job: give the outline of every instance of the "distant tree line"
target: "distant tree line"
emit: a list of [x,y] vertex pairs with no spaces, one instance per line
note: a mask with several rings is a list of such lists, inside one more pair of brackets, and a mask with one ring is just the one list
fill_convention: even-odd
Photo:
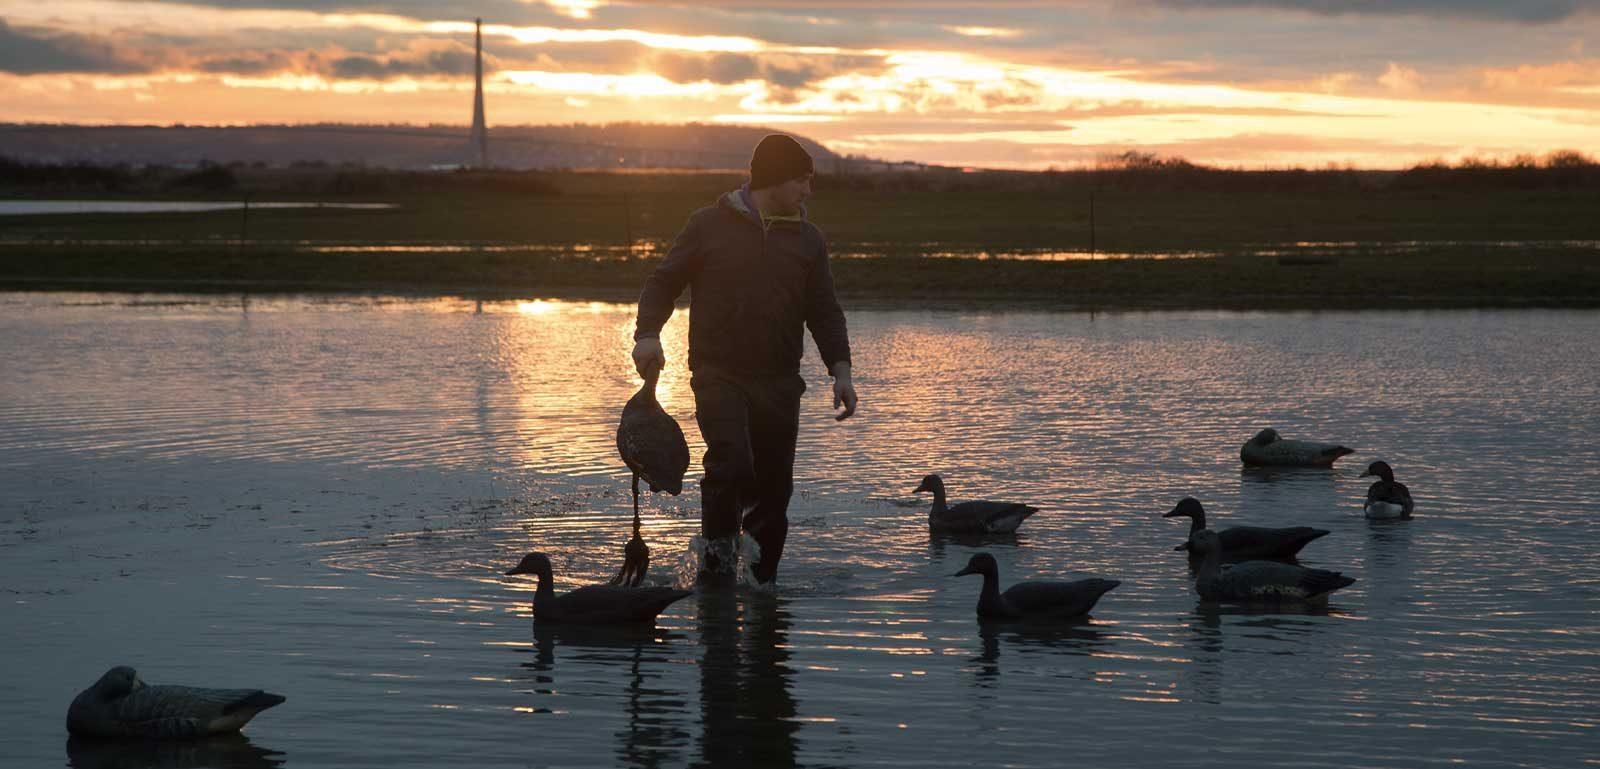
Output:
[[549,172],[461,169],[442,171],[412,171],[310,162],[296,163],[287,168],[270,168],[263,164],[200,162],[197,167],[106,165],[86,163],[31,163],[0,156],[0,189],[118,195],[159,193],[217,195],[272,194],[359,196],[424,192],[471,191],[523,196],[546,196],[562,194]]

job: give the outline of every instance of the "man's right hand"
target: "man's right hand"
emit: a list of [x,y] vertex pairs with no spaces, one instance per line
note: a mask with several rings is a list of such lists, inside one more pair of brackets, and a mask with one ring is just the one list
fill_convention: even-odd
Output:
[[640,377],[647,378],[653,372],[657,372],[663,369],[665,364],[664,353],[659,338],[647,337],[636,340],[632,353],[632,357]]

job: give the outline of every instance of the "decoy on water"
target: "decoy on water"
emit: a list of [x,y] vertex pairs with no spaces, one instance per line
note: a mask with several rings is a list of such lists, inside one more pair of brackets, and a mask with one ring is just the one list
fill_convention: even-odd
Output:
[[964,534],[1007,533],[1015,532],[1023,520],[1037,512],[1037,508],[1025,504],[993,501],[969,501],[947,506],[944,483],[938,474],[930,474],[925,476],[913,493],[930,492],[935,496],[928,520],[930,531],[937,533],[960,533]]
[[544,553],[530,552],[505,575],[534,574],[538,579],[533,605],[535,623],[606,624],[650,623],[671,604],[691,595],[693,591],[664,587],[630,587],[611,585],[586,586],[558,596],[554,594],[552,567],[548,557]]
[[1384,461],[1376,461],[1371,463],[1361,477],[1376,476],[1380,479],[1369,487],[1363,508],[1365,516],[1370,519],[1397,519],[1410,518],[1414,508],[1414,503],[1407,487],[1394,480],[1393,471]]
[[1121,581],[1093,578],[1069,582],[1053,581],[1037,581],[1019,582],[1002,592],[999,588],[998,565],[992,555],[980,552],[970,557],[968,565],[952,576],[979,574],[983,575],[983,584],[976,610],[980,617],[994,619],[1063,619],[1087,614],[1103,595],[1119,585]]
[[636,587],[642,584],[649,567],[649,550],[640,533],[639,484],[642,478],[652,492],[664,491],[674,496],[682,492],[683,478],[689,463],[689,451],[684,434],[677,422],[661,407],[654,394],[661,368],[655,367],[646,376],[643,385],[625,404],[617,430],[616,439],[619,454],[632,472],[633,518],[633,536],[625,546],[625,561],[620,571],[610,582],[614,585]]
[[[1226,560],[1241,561],[1259,559],[1292,559],[1307,543],[1331,533],[1327,530],[1308,527],[1261,527],[1239,526],[1214,531],[1218,534]],[[1187,550],[1194,556],[1193,539],[1198,532],[1207,530],[1206,513],[1200,502],[1192,497],[1185,497],[1170,511],[1164,514],[1163,518],[1186,517],[1191,518],[1190,541],[1173,548],[1177,550]]]
[[1331,467],[1336,460],[1346,455],[1354,453],[1353,449],[1337,444],[1311,441],[1282,439],[1275,429],[1268,428],[1263,430],[1242,445],[1240,454],[1241,460],[1245,465],[1264,466]]
[[174,685],[147,685],[139,678],[135,669],[126,665],[110,668],[95,684],[78,694],[69,707],[66,726],[73,736],[102,737],[185,738],[236,732],[260,712],[284,702],[287,698],[257,689],[216,689]]
[[1203,530],[1193,535],[1191,543],[1201,559],[1194,583],[1196,592],[1205,601],[1244,603],[1309,603],[1325,601],[1329,594],[1357,581],[1338,572],[1272,561],[1256,560],[1240,562],[1226,569],[1220,567],[1225,555],[1218,532]]

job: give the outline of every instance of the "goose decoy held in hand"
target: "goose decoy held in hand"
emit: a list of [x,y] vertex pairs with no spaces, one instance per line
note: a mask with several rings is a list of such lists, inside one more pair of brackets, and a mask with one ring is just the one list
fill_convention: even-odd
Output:
[[1324,601],[1329,593],[1352,584],[1357,580],[1333,571],[1305,567],[1273,561],[1256,560],[1240,562],[1225,570],[1221,568],[1224,554],[1220,536],[1215,531],[1203,530],[1192,536],[1191,543],[1201,559],[1193,586],[1204,601],[1251,603],[1307,603]]
[[79,694],[69,706],[67,725],[69,733],[76,736],[105,737],[183,738],[236,732],[260,712],[284,702],[285,697],[255,689],[215,689],[173,685],[146,685],[131,666],[118,666],[110,669],[93,685]]
[[1019,503],[984,501],[966,501],[947,507],[945,488],[941,477],[935,473],[925,476],[913,493],[932,492],[935,498],[928,518],[930,531],[938,533],[1013,533],[1027,517],[1037,512],[1037,508]]
[[664,587],[628,587],[612,585],[585,586],[559,596],[554,594],[552,568],[548,558],[544,553],[530,552],[506,575],[533,574],[539,577],[533,605],[535,623],[605,624],[650,623],[671,604],[690,595],[693,591]]
[[616,439],[619,454],[632,472],[633,516],[633,535],[625,547],[625,563],[610,584],[637,587],[642,583],[648,570],[649,550],[640,533],[639,498],[639,480],[644,479],[651,491],[677,495],[682,491],[683,479],[689,463],[689,450],[681,428],[656,400],[654,393],[661,369],[655,366],[646,376],[643,385],[625,404],[617,430]]
[[987,553],[977,553],[970,558],[968,565],[952,576],[979,574],[983,575],[983,584],[977,607],[978,616],[985,618],[1010,619],[1063,619],[1087,614],[1104,594],[1119,585],[1121,581],[1093,578],[1069,582],[1049,581],[1018,582],[1003,592],[999,590],[998,566],[993,556]]
[[[1257,559],[1292,559],[1307,543],[1331,533],[1327,530],[1308,527],[1259,527],[1241,526],[1217,530],[1226,558],[1232,562]],[[1206,514],[1200,502],[1192,497],[1185,497],[1170,511],[1164,514],[1164,518],[1191,517],[1190,542],[1177,546],[1174,550],[1188,550],[1194,556],[1192,541],[1195,534],[1206,529]]]
[[1268,428],[1261,431],[1242,446],[1240,456],[1243,464],[1253,466],[1277,466],[1330,467],[1338,458],[1354,453],[1354,450],[1337,444],[1298,440],[1282,439],[1276,430]]
[[1406,486],[1394,480],[1392,469],[1384,461],[1376,461],[1371,463],[1361,477],[1376,476],[1380,479],[1369,486],[1363,509],[1366,517],[1370,519],[1383,519],[1410,518],[1414,508],[1414,503]]

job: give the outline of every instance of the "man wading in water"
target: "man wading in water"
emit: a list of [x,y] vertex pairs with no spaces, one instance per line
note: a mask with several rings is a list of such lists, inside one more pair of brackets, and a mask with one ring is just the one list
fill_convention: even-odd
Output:
[[702,486],[702,536],[706,543],[702,581],[732,581],[741,524],[761,548],[752,572],[760,583],[773,581],[786,539],[801,396],[807,386],[799,373],[804,327],[809,327],[822,360],[832,377],[837,421],[851,417],[857,407],[845,317],[836,298],[824,235],[805,219],[804,202],[811,194],[813,160],[794,138],[774,134],[758,142],[751,159],[749,183],[694,213],[643,287],[639,301],[633,358],[640,375],[665,365],[659,334],[684,288],[692,285],[688,359],[700,430],[707,445]]

